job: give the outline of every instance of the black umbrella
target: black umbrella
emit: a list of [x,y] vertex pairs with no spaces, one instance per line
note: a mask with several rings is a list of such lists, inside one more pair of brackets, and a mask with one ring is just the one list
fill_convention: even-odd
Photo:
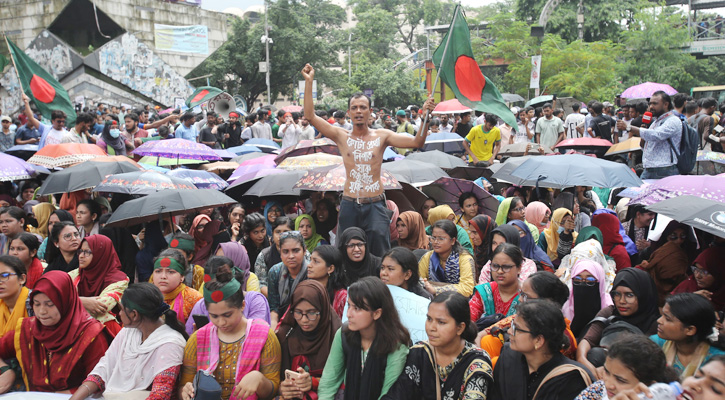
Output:
[[450,176],[440,168],[432,164],[411,159],[404,159],[383,164],[382,169],[387,171],[393,175],[400,182],[405,182],[412,183],[416,186],[421,186],[442,177]]
[[481,187],[471,181],[452,178],[442,178],[429,185],[422,188],[422,191],[431,198],[435,199],[439,205],[443,204],[447,204],[452,208],[455,213],[459,213],[461,209],[458,203],[459,196],[466,192],[471,192],[475,195],[479,202],[479,214],[485,214],[495,218],[498,210],[499,201]]
[[499,181],[515,182],[520,179],[511,175],[512,170],[513,171],[532,156],[522,156],[520,157],[514,157],[510,158],[503,163],[495,163],[488,168],[495,173],[491,176]]
[[272,196],[299,196],[301,192],[300,189],[295,189],[294,187],[297,182],[305,175],[306,171],[293,170],[283,174],[270,175],[263,177],[248,189],[244,195],[249,196],[265,197]]
[[490,167],[465,166],[463,167],[456,167],[448,171],[448,175],[453,178],[463,179],[470,180],[475,180],[481,177],[491,180],[493,173]]
[[106,226],[127,227],[164,218],[170,216],[188,213],[192,211],[212,207],[217,207],[236,203],[237,201],[223,193],[213,189],[171,189],[160,191],[138,199],[127,201],[114,211]]
[[431,151],[412,153],[405,158],[429,163],[444,169],[451,169],[460,166],[465,166],[468,164],[460,158],[445,153],[438,150]]
[[399,182],[403,189],[394,189],[386,190],[385,192],[387,199],[395,202],[398,207],[400,212],[409,211],[419,211],[424,203],[429,198],[426,194],[410,184],[405,182]]
[[647,207],[648,210],[662,214],[684,224],[710,233],[719,237],[725,238],[725,203],[702,198],[697,196],[687,195],[683,195],[672,198],[659,202]]
[[23,145],[16,145],[6,150],[4,154],[12,155],[27,161],[31,157],[38,151],[38,145],[32,144],[27,144]]
[[129,162],[121,161],[98,161],[90,160],[67,168],[61,171],[50,174],[38,190],[37,195],[42,195],[71,192],[94,187],[110,175],[122,173],[140,171],[139,167],[129,159]]
[[193,190],[198,188],[191,181],[171,176],[154,171],[145,171],[144,170],[112,175],[106,178],[94,188],[94,192],[123,193],[134,195],[148,195],[162,190],[177,189],[188,189]]

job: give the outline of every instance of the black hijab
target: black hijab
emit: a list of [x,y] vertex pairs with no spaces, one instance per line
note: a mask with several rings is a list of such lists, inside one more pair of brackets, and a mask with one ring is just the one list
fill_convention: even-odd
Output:
[[497,227],[494,219],[487,215],[478,215],[472,219],[469,223],[481,238],[481,246],[475,246],[474,251],[476,264],[479,269],[485,265],[490,259],[491,252],[492,234],[493,230]]
[[[323,198],[317,202],[315,209],[312,215],[316,229],[316,232],[322,236],[325,240],[329,242],[330,238],[329,232],[333,230],[336,227],[338,218],[338,212],[334,204],[329,200]],[[328,211],[328,218],[324,222],[317,220],[317,210],[321,207],[325,207]]]
[[658,293],[654,282],[647,272],[634,268],[624,268],[618,272],[613,283],[613,292],[620,286],[628,287],[636,295],[638,302],[638,308],[637,312],[630,316],[626,317],[620,315],[618,310],[615,305],[613,312],[615,320],[621,320],[638,327],[643,333],[648,334],[651,330],[652,326],[659,317],[658,302]]
[[[370,254],[367,242],[367,237],[365,233],[362,229],[355,227],[349,227],[340,235],[338,248],[343,258],[343,265],[347,278],[348,284],[352,284],[361,278],[368,276],[379,276],[379,267],[382,260],[378,257]],[[358,262],[354,262],[348,257],[347,250],[347,243],[354,238],[366,243],[364,250],[364,257],[362,261]]]
[[[506,239],[506,243],[515,245],[516,246],[520,246],[520,238],[518,229],[515,226],[506,224],[499,226],[492,230],[491,235],[491,240],[489,243],[489,247],[492,247],[493,235],[497,233],[502,236]],[[491,249],[491,255],[493,252]]]
[[129,277],[131,283],[133,283],[135,279],[136,263],[136,257],[139,250],[137,244],[130,231],[124,227],[107,227],[105,226],[100,229],[99,233],[108,237],[112,242],[121,263],[123,272]]

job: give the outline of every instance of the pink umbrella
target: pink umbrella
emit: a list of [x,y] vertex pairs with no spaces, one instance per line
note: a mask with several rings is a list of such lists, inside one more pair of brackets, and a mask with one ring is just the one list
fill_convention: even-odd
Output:
[[611,147],[613,144],[609,141],[604,139],[594,138],[575,138],[563,140],[554,147],[570,148],[585,147]]
[[471,109],[463,105],[456,99],[451,99],[439,103],[435,108],[432,114],[451,114],[469,112],[473,111]]
[[285,107],[284,108],[283,106],[282,111],[287,112],[291,112],[289,113],[296,112],[300,112],[304,109],[303,108],[302,106],[294,105],[290,105]]
[[648,98],[652,96],[655,92],[659,91],[663,91],[669,95],[673,95],[677,93],[675,89],[669,85],[651,82],[646,82],[641,84],[633,86],[625,90],[621,95],[622,98]]
[[242,162],[239,167],[235,169],[231,176],[227,180],[228,182],[232,182],[236,181],[239,177],[245,174],[262,170],[273,169],[277,166],[274,162],[275,154],[271,154],[268,156],[262,157]]

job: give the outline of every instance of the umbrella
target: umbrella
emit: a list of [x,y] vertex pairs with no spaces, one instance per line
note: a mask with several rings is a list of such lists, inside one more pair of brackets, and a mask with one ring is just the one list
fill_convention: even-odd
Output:
[[609,149],[605,154],[605,156],[615,155],[635,151],[642,150],[641,143],[641,138],[637,137],[633,137],[631,138],[613,145]]
[[262,157],[268,157],[268,154],[264,153],[260,152],[256,152],[248,153],[238,156],[230,160],[230,161],[239,163],[240,165],[244,163],[246,161]]
[[569,154],[549,157],[530,157],[510,173],[514,179],[512,183],[524,186],[533,186],[538,185],[542,187],[561,188],[576,186],[588,186],[609,188],[641,186],[642,182],[632,170],[623,164],[578,154]]
[[442,204],[447,204],[453,209],[456,214],[462,212],[458,203],[459,196],[466,192],[470,192],[474,193],[479,201],[479,214],[485,214],[495,218],[499,205],[499,201],[489,193],[482,188],[471,181],[453,178],[446,178],[445,177],[437,180],[431,184],[422,188],[423,193],[436,200],[440,206]]
[[698,149],[696,166],[695,171],[697,175],[716,175],[725,172],[725,153],[699,150]]
[[463,144],[464,138],[457,134],[452,132],[439,132],[435,133],[432,133],[426,138],[425,143],[422,149],[424,151],[438,150],[447,153],[461,153],[465,151]]
[[581,138],[577,138],[567,139],[560,142],[554,148],[584,148],[601,147],[605,147],[610,148],[613,144],[609,141],[604,139],[583,137]]
[[643,184],[638,187],[633,187],[627,188],[618,193],[617,197],[623,197],[631,199],[637,197],[641,192],[643,190],[648,186],[657,181],[655,178],[655,180],[649,179],[645,179]]
[[63,143],[54,145],[46,145],[28,160],[29,163],[43,166],[47,168],[62,168],[89,160],[108,155],[99,146],[92,144]]
[[391,161],[404,158],[405,157],[401,155],[396,152],[395,151],[391,146],[387,146],[384,152],[383,157],[383,161]]
[[228,161],[230,162],[217,162],[206,164],[199,165],[199,169],[215,173],[232,170],[232,171],[239,167],[239,163]]
[[244,155],[250,153],[262,153],[262,149],[256,146],[245,144],[244,145],[232,147],[227,149],[228,152],[239,155]]
[[106,226],[117,227],[126,227],[161,219],[166,216],[186,214],[193,210],[198,210],[206,208],[223,206],[236,203],[237,201],[223,193],[212,189],[171,189],[160,191],[138,199],[127,201],[116,209],[109,220]]
[[521,102],[525,101],[525,99],[521,96],[517,94],[506,93],[502,93],[501,95],[504,101],[508,103]]
[[303,107],[298,105],[288,105],[290,106],[283,107],[281,110],[285,112],[291,112],[289,113],[295,112],[299,112],[303,111]]
[[297,182],[307,173],[304,171],[294,170],[296,171],[287,171],[283,174],[271,174],[263,177],[257,181],[246,191],[245,195],[250,196],[264,197],[273,196],[300,196],[300,189],[294,187]]
[[540,155],[538,148],[543,148],[545,154],[551,154],[555,153],[548,147],[535,143],[523,142],[525,143],[517,143],[505,145],[502,145],[498,155],[513,157],[523,156],[526,152],[527,147],[530,143],[531,147],[529,150],[527,155],[535,156],[536,155]]
[[643,189],[638,196],[632,199],[630,203],[634,204],[651,205],[670,198],[686,195],[692,195],[707,199],[725,203],[725,176],[695,175],[675,175],[660,179]]
[[[305,175],[294,185],[294,188],[313,191],[333,191],[342,192],[348,179],[344,165],[329,166],[306,171]],[[393,189],[401,189],[402,187],[395,177],[389,172],[382,170],[380,179],[384,190]]]
[[268,139],[258,138],[253,138],[245,142],[246,145],[254,145],[260,149],[264,152],[269,153],[276,150],[279,150],[280,148],[279,144],[278,144],[272,140]]
[[27,160],[38,151],[38,145],[32,144],[26,144],[22,145],[16,145],[6,150],[5,154],[11,155],[22,159]]
[[[463,179],[470,180],[475,180],[479,178],[479,177],[483,177],[489,180],[492,178],[493,172],[489,167],[465,166],[463,167],[456,167],[448,171],[448,175],[453,178]],[[493,164],[496,165],[501,165],[499,164]]]
[[471,112],[472,109],[463,105],[456,99],[451,99],[438,103],[435,108],[432,112],[432,114],[457,114],[467,112]]
[[430,163],[444,169],[450,169],[459,166],[467,166],[466,162],[459,158],[445,153],[438,150],[432,150],[434,151],[422,152],[415,152],[407,156],[406,158]]
[[721,164],[725,164],[725,153],[710,151],[698,150],[697,155],[697,161],[710,161]]
[[103,181],[107,176],[120,173],[141,171],[140,167],[128,162],[117,161],[113,162],[107,162],[91,160],[67,168],[61,171],[50,174],[37,191],[37,195],[42,195],[71,192],[94,187]]
[[228,186],[228,183],[217,175],[208,171],[184,169],[185,168],[179,168],[165,173],[169,176],[185,180],[192,183],[199,189],[209,189],[222,190]]
[[175,158],[159,157],[145,156],[147,157],[142,157],[139,161],[140,164],[155,166],[170,166],[189,165],[202,164],[208,162],[204,160],[187,159]]
[[423,186],[432,182],[441,177],[448,177],[448,174],[440,168],[432,164],[420,161],[407,159],[382,164],[382,169],[392,174],[398,181],[411,183],[415,186]]
[[525,103],[526,107],[544,103],[553,101],[553,96],[551,95],[543,95],[534,98]]
[[104,156],[98,157],[93,159],[94,162],[106,162],[110,163],[123,162],[128,163],[140,169],[144,168],[138,163],[129,157],[125,156],[117,155],[119,156]]
[[176,189],[197,189],[194,185],[186,180],[169,176],[155,171],[136,171],[111,175],[107,177],[93,189],[97,192],[116,193],[124,193],[134,195],[148,195],[161,190]]
[[403,189],[394,189],[386,190],[385,192],[387,200],[392,200],[399,208],[400,212],[409,211],[419,211],[424,203],[429,198],[426,194],[412,185],[406,182],[399,182]]
[[37,173],[35,167],[34,167],[20,158],[11,155],[0,153],[0,181],[15,181],[27,179],[30,179]]
[[213,150],[217,155],[223,159],[231,159],[237,156],[238,155],[225,149],[213,149]]
[[511,182],[517,178],[511,176],[511,172],[527,160],[533,156],[528,156],[515,157],[507,159],[504,163],[495,163],[487,168],[493,172],[492,178],[499,180],[503,180],[507,182]]
[[316,153],[326,153],[334,155],[340,155],[340,153],[336,143],[330,139],[326,138],[320,138],[322,139],[304,140],[300,141],[296,145],[285,148],[277,157],[274,161],[278,164],[287,157],[291,157]]
[[244,195],[248,189],[256,183],[261,178],[270,175],[288,174],[289,171],[278,169],[261,169],[243,173],[236,178],[232,184],[225,189],[226,193],[234,198],[238,198]]
[[214,150],[203,144],[184,139],[168,139],[166,140],[150,141],[143,144],[134,150],[133,153],[140,156],[163,157],[181,160],[182,159],[206,161],[207,160],[221,160],[222,158],[214,152]]
[[316,153],[293,157],[289,157],[281,161],[276,168],[288,170],[308,170],[321,167],[333,165],[340,165],[342,162],[342,156],[334,155],[323,153]]
[[274,161],[275,156],[271,154],[265,154],[265,157],[256,158],[251,160],[243,161],[239,166],[231,175],[226,181],[232,182],[238,178],[242,174],[263,169],[273,169],[277,167]]
[[621,95],[622,98],[648,98],[652,96],[655,92],[659,91],[663,91],[669,95],[674,95],[678,91],[669,85],[651,82],[646,82],[644,83],[627,88]]
[[725,203],[690,195],[685,195],[668,199],[646,207],[651,211],[662,214],[697,229],[705,231],[722,238],[725,238]]

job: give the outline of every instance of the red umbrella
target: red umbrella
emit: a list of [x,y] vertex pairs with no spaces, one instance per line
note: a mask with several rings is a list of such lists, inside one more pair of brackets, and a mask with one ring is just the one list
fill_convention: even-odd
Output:
[[47,168],[63,168],[99,157],[107,156],[106,152],[98,146],[94,144],[62,143],[64,144],[47,145],[40,150],[32,157],[28,161],[29,163],[43,166]]
[[459,113],[470,112],[473,110],[463,105],[456,99],[451,99],[439,103],[435,108],[431,114],[454,114]]

